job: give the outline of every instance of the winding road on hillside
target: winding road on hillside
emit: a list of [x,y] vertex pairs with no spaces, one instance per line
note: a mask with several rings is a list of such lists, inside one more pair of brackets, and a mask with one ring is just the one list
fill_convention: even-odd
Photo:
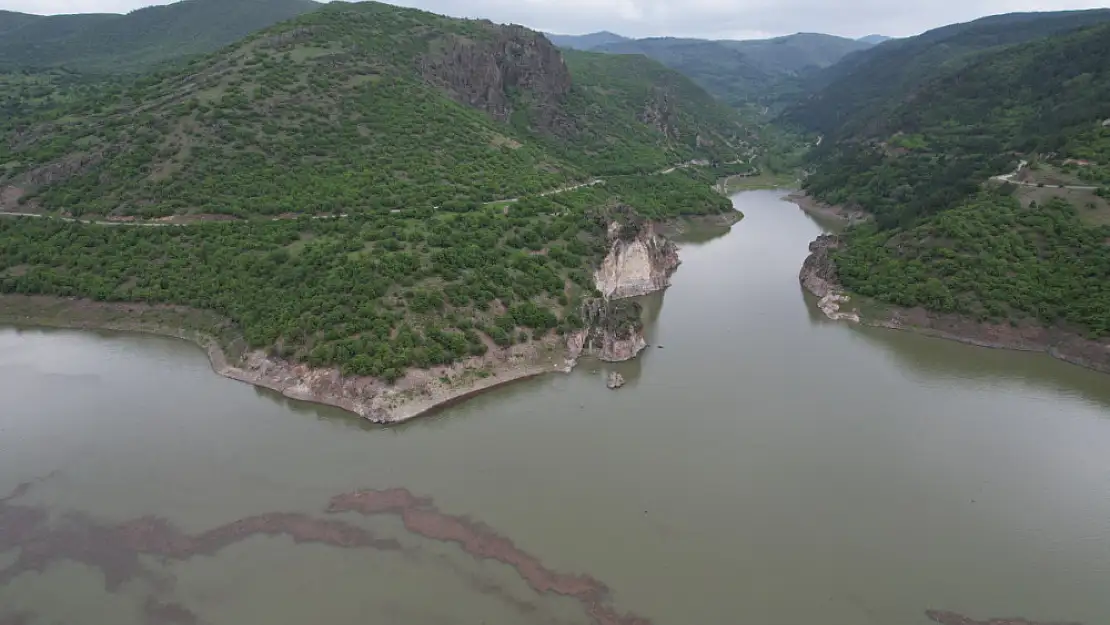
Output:
[[1007,174],[995,176],[990,179],[994,181],[1013,184],[1021,186],[1032,187],[1060,188],[1076,190],[1091,191],[1097,191],[1100,187],[1096,186],[1080,185],[1054,185],[1046,183],[1039,183],[1016,180],[1016,176],[1028,165],[1028,161],[1022,160],[1019,164],[1016,170]]
[[[185,226],[208,222],[208,220],[201,220],[185,223],[169,221],[175,217],[168,217],[161,220],[130,221],[116,220],[84,220],[78,218],[17,211],[0,211],[0,217],[50,219],[82,224],[110,226],[153,227]],[[538,197],[547,197],[605,183],[605,178],[594,178],[587,181],[564,186],[539,193]],[[708,166],[708,161],[694,160],[671,166],[650,175],[666,175],[682,169],[698,166]],[[522,196],[483,203],[487,206],[520,202]],[[348,214],[313,216],[312,219],[340,219],[348,217]],[[273,221],[277,221],[291,218],[274,216]],[[758,168],[753,168],[749,175],[758,174]],[[726,164],[738,164],[739,160]],[[396,209],[390,212],[403,212]]]

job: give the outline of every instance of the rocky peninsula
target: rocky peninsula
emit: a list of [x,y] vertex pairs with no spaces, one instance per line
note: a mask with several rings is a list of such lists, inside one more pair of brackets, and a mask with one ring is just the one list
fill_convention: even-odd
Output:
[[203,311],[172,306],[95,302],[87,300],[10,295],[0,296],[0,322],[84,329],[101,329],[147,333],[193,341],[205,350],[214,371],[225,377],[275,391],[288,398],[337,407],[379,424],[399,423],[506,383],[550,372],[570,372],[583,355],[614,363],[635,358],[647,345],[640,316],[640,305],[629,298],[665,289],[680,263],[676,245],[658,232],[657,225],[646,221],[630,227],[614,222],[608,228],[610,249],[595,273],[596,287],[603,297],[587,298],[580,306],[581,328],[561,336],[553,332],[539,339],[505,348],[490,344],[486,354],[427,369],[410,369],[393,384],[374,377],[344,376],[338,367],[316,368],[276,356],[264,350],[247,350],[228,322]]

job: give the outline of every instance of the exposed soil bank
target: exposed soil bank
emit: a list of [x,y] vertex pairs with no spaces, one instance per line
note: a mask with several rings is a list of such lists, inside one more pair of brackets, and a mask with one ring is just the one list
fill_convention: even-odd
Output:
[[846,221],[852,223],[869,219],[871,215],[860,209],[853,209],[841,206],[834,206],[823,203],[803,192],[799,191],[790,194],[782,199],[795,204],[804,211],[815,216]]
[[823,235],[809,245],[811,253],[804,263],[799,276],[805,289],[821,299],[818,305],[830,319],[856,322],[875,327],[912,331],[928,336],[946,339],[983,347],[1046,353],[1060,360],[1105,373],[1110,373],[1110,340],[1091,340],[1065,328],[1044,326],[1025,321],[1017,323],[982,323],[959,315],[934,313],[921,308],[905,308],[894,306],[884,306],[882,311],[860,315],[860,310],[842,311],[843,306],[850,305],[852,298],[840,285],[835,263],[828,253],[843,244],[836,235]]

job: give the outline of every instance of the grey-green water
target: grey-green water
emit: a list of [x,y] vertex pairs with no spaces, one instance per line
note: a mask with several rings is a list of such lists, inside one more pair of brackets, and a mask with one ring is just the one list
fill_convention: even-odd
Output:
[[[331,496],[359,488],[402,487],[433,500],[439,512],[480,520],[553,571],[591,575],[610,587],[607,605],[663,625],[925,625],[927,609],[953,610],[981,620],[1010,616],[1101,625],[1110,617],[1110,378],[1037,355],[987,350],[888,331],[855,328],[822,319],[798,286],[797,272],[820,225],[772,192],[747,192],[734,199],[748,217],[725,236],[689,237],[671,290],[647,300],[651,349],[638,361],[617,366],[630,383],[618,393],[604,388],[604,364],[585,362],[571,375],[553,375],[503,388],[398,428],[377,429],[335,411],[296,403],[214,375],[195,346],[158,338],[84,332],[0,329],[0,498],[24,481],[39,480],[4,507],[51,512],[51,528],[117,528],[85,539],[92,545],[115,544],[127,521],[153,514],[192,534],[254,515],[291,511],[348,522],[400,541],[403,551],[297,544],[287,536],[255,535],[185,559],[130,553],[144,571],[108,588],[102,564],[121,554],[59,549],[39,567],[19,565],[20,552],[53,553],[42,539],[0,553],[0,566],[19,570],[0,590],[0,618],[23,612],[31,624],[143,623],[141,606],[151,598],[182,605],[207,625],[592,623],[578,601],[534,592],[511,566],[405,530],[398,518],[323,514]],[[14,524],[0,511],[0,550]],[[81,544],[82,536],[55,532],[47,539]]]

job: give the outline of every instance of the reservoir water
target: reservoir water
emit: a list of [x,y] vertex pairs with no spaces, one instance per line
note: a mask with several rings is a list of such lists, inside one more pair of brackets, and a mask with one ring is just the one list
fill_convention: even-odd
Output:
[[1110,378],[1038,355],[999,351],[827,321],[803,293],[796,278],[810,241],[825,228],[771,191],[734,196],[746,218],[728,233],[691,233],[681,247],[682,264],[668,292],[645,299],[650,347],[638,361],[614,365],[629,381],[619,392],[605,389],[606,364],[585,361],[570,375],[555,374],[502,388],[399,427],[376,428],[338,411],[302,404],[219,377],[198,348],[185,342],[136,335],[0,328],[0,625],[198,623],[210,625],[483,624],[927,625],[927,610],[951,611],[979,621],[1007,617],[1103,625],[1110,617]]

